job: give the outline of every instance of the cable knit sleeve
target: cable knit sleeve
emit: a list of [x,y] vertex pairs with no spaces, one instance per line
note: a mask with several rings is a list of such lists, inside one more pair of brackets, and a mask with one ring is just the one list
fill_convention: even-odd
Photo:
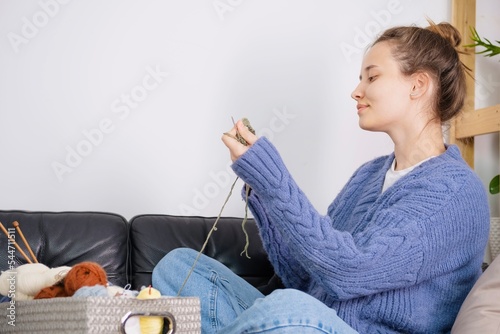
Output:
[[[405,184],[395,185],[381,195],[380,190],[384,172],[379,167],[360,169],[352,178],[329,209],[328,215],[322,215],[317,212],[292,178],[275,148],[266,138],[262,137],[241,157],[233,165],[233,170],[252,187],[251,208],[259,226],[264,245],[272,263],[286,286],[300,289],[308,292],[324,302],[350,299],[414,285],[449,269],[450,264],[441,266],[443,258],[452,257],[453,266],[461,266],[472,257],[466,252],[478,252],[462,244],[475,233],[484,237],[484,223],[474,227],[475,220],[489,219],[488,209],[481,204],[478,209],[472,209],[478,203],[487,203],[483,189],[476,179],[471,179],[464,167],[460,165],[457,170],[447,170],[442,182],[434,176],[419,175],[421,168],[407,176]],[[459,250],[450,255],[450,248]],[[464,206],[467,210],[456,210]]]
[[[275,259],[286,259],[286,261],[273,261],[274,269],[278,276],[287,278],[287,282],[286,286],[290,287],[294,287],[301,290],[306,290],[309,282],[309,276],[307,271],[302,268],[302,264],[298,261],[294,259],[293,254],[288,248],[289,243],[285,241],[280,231],[274,224],[270,224],[264,207],[257,196],[255,192],[251,192],[248,200],[250,209],[259,225],[259,231],[265,248],[270,258]],[[273,247],[267,247],[267,245],[273,245]]]

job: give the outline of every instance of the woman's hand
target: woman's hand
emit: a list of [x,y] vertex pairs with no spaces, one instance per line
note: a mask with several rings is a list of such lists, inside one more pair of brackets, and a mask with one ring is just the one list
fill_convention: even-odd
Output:
[[[241,120],[238,120],[233,128],[222,136],[222,140],[228,148],[230,152],[231,160],[234,162],[247,151],[250,146],[257,141],[258,137],[254,134],[245,126]],[[248,144],[247,146],[239,142],[237,138],[237,134],[243,138]]]

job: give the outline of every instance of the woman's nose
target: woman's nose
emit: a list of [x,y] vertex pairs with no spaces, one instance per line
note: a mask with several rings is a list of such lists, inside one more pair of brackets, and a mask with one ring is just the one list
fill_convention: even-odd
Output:
[[358,100],[362,97],[362,93],[359,85],[358,85],[351,94],[351,97],[355,100],[357,101]]

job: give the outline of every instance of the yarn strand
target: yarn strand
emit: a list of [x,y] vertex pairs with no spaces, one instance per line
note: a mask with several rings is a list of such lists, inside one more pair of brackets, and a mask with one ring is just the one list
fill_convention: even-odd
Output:
[[[180,296],[181,293],[193,271],[201,255],[206,247],[211,236],[213,232],[217,230],[216,226],[221,216],[224,209],[232,194],[234,188],[239,178],[238,175],[233,183],[227,196],[215,221],[211,229],[207,235],[207,237],[205,241],[197,255],[194,262],[180,288],[176,296]],[[242,229],[245,235],[246,243],[243,250],[240,254],[240,256],[244,255],[250,260],[250,256],[248,255],[249,241],[249,235],[245,227],[246,223],[248,219],[248,199],[250,191],[250,186],[246,183],[245,209],[245,213],[244,218],[242,222]],[[248,146],[247,141],[236,131],[236,136],[232,136],[232,135],[228,133],[223,134],[229,136],[238,141],[243,145]],[[250,122],[245,118],[242,119],[243,124],[247,127],[249,131],[255,134],[255,131],[250,124]],[[235,125],[234,119],[232,117],[233,125]]]
[[200,257],[207,245],[210,238],[213,233],[213,232],[217,230],[216,226],[221,216],[224,209],[232,194],[232,193],[237,181],[238,181],[239,177],[236,177],[236,178],[231,186],[229,193],[225,200],[217,217],[211,229],[208,234],[206,239],[196,258],[189,272],[177,294],[177,297],[179,297],[189,278],[194,270],[195,267]]
[[240,254],[241,257],[244,253],[249,260],[251,258],[248,253],[249,243],[249,235],[247,231],[246,230],[245,226],[248,219],[248,200],[250,191],[250,187],[247,183],[246,185],[245,200],[245,213],[244,218],[242,222],[242,229],[245,235],[245,238],[246,242],[243,250]]

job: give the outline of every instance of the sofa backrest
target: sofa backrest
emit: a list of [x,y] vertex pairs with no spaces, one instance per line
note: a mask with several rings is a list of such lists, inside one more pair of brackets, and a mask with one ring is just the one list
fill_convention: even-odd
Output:
[[[200,251],[216,219],[215,217],[199,217],[164,215],[138,215],[129,221],[117,214],[101,212],[60,212],[4,211],[0,210],[0,222],[15,235],[16,241],[24,252],[30,256],[18,232],[13,229],[12,223],[18,220],[22,232],[39,261],[49,267],[70,266],[86,261],[92,261],[101,265],[106,272],[110,283],[123,287],[130,283],[132,289],[136,290],[151,284],[151,277],[154,267],[167,252],[178,247],[187,247]],[[244,225],[249,237],[248,257],[239,254],[244,250],[246,241],[241,218],[222,217],[217,224],[217,230],[212,234],[204,251],[205,254],[222,262],[240,276],[256,287],[265,288],[274,272],[261,243],[256,224],[251,218]],[[12,252],[15,265],[10,261],[7,236],[0,232],[0,270],[4,271],[27,262],[18,250]]]
[[[116,285],[124,286],[129,282],[128,273],[129,257],[128,224],[125,218],[117,214],[96,212],[38,212],[16,211],[0,211],[0,220],[6,229],[10,230],[15,237],[16,242],[29,257],[29,253],[18,232],[13,229],[12,222],[17,221],[23,234],[37,258],[38,262],[42,263],[51,268],[62,266],[71,266],[86,261],[93,261],[101,265],[108,275],[108,281]],[[17,249],[8,252],[8,240],[4,233],[0,233],[0,271],[10,269],[12,254],[17,266],[27,262]]]
[[[139,289],[143,286],[151,285],[151,275],[154,267],[167,252],[179,247],[187,247],[200,251],[216,219],[215,217],[182,216],[162,215],[139,215],[130,220],[131,264],[131,283],[133,289]],[[242,224],[242,218],[222,217],[217,224],[217,230],[212,233],[203,253],[221,262],[227,266],[234,272],[256,287],[266,284],[274,273],[263,248],[254,219],[249,219],[244,226],[249,236],[248,258],[240,254],[244,249],[246,240]]]

